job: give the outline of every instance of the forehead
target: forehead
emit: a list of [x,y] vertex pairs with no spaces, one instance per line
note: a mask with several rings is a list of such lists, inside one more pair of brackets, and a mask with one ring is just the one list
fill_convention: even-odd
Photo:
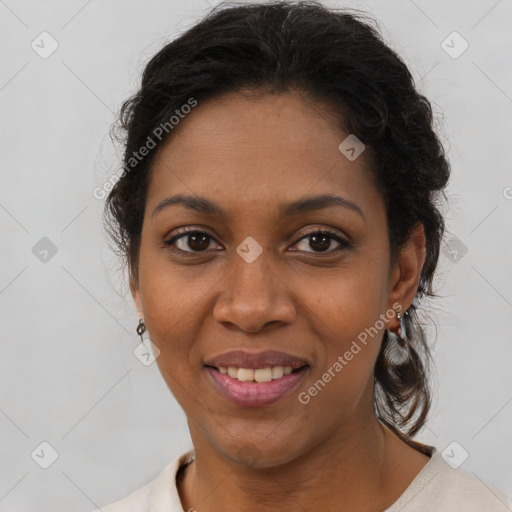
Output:
[[179,124],[171,139],[160,148],[153,162],[147,208],[154,206],[168,195],[183,193],[217,198],[215,202],[248,208],[271,201],[287,202],[309,193],[340,193],[355,201],[370,203],[380,199],[373,185],[373,179],[368,167],[365,152],[351,162],[340,150],[339,146],[349,134],[336,125],[334,117],[325,110],[325,106],[314,103],[299,93],[292,92],[275,95],[246,96],[238,93],[229,93],[197,105]]

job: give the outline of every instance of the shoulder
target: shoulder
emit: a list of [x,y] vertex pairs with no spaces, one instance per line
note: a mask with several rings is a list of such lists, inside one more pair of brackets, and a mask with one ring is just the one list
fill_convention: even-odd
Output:
[[181,503],[176,485],[176,475],[180,467],[193,460],[194,455],[194,451],[190,450],[180,455],[162,469],[156,478],[121,499],[110,504],[96,509],[91,512],[151,512],[154,510],[165,510],[169,512],[182,512]]
[[92,512],[136,512],[149,511],[148,507],[153,488],[156,480],[154,480],[134,491],[127,496],[108,505],[95,510]]
[[431,458],[402,495],[386,512],[418,512],[426,510],[436,510],[436,512],[454,512],[462,510],[466,512],[503,512],[512,511],[512,502],[499,490],[483,481],[473,473],[460,468],[454,469],[445,461],[439,452],[434,451]]

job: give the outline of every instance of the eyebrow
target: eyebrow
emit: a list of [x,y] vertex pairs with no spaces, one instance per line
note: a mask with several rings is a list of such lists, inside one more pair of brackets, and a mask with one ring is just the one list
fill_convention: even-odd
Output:
[[[349,200],[336,195],[329,194],[311,196],[292,202],[283,204],[279,209],[278,218],[280,220],[286,217],[323,209],[330,207],[337,206],[343,207],[351,210],[357,213],[364,219],[364,214],[357,204]],[[203,197],[193,196],[179,195],[169,197],[163,200],[156,206],[151,215],[153,217],[165,209],[172,205],[180,205],[203,214],[220,217],[226,219],[229,217],[229,213],[224,209],[212,201]]]

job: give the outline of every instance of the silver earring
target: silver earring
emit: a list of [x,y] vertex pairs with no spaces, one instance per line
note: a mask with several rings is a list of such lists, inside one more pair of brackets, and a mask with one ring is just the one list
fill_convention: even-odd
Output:
[[404,340],[405,341],[406,339],[405,334],[404,317],[408,315],[407,311],[405,311],[403,317],[401,311],[401,309],[397,314],[397,318],[400,322],[400,326],[398,327],[397,332],[398,336]]
[[403,324],[403,318],[400,309],[400,311],[397,312],[397,319],[399,320],[400,324],[397,330],[397,333],[400,338],[403,338],[403,331],[404,333]]
[[137,334],[141,337],[141,341],[144,341],[143,337],[143,333],[146,332],[146,328],[145,323],[143,319],[141,319],[140,318],[139,323],[136,329]]

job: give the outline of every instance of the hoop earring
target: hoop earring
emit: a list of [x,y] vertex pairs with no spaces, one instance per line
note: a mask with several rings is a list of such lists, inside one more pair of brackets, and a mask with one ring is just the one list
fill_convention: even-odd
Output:
[[140,337],[142,342],[144,341],[143,337],[143,333],[146,332],[146,328],[145,323],[143,319],[140,319],[139,322],[138,326],[136,327],[136,331],[137,333]]

